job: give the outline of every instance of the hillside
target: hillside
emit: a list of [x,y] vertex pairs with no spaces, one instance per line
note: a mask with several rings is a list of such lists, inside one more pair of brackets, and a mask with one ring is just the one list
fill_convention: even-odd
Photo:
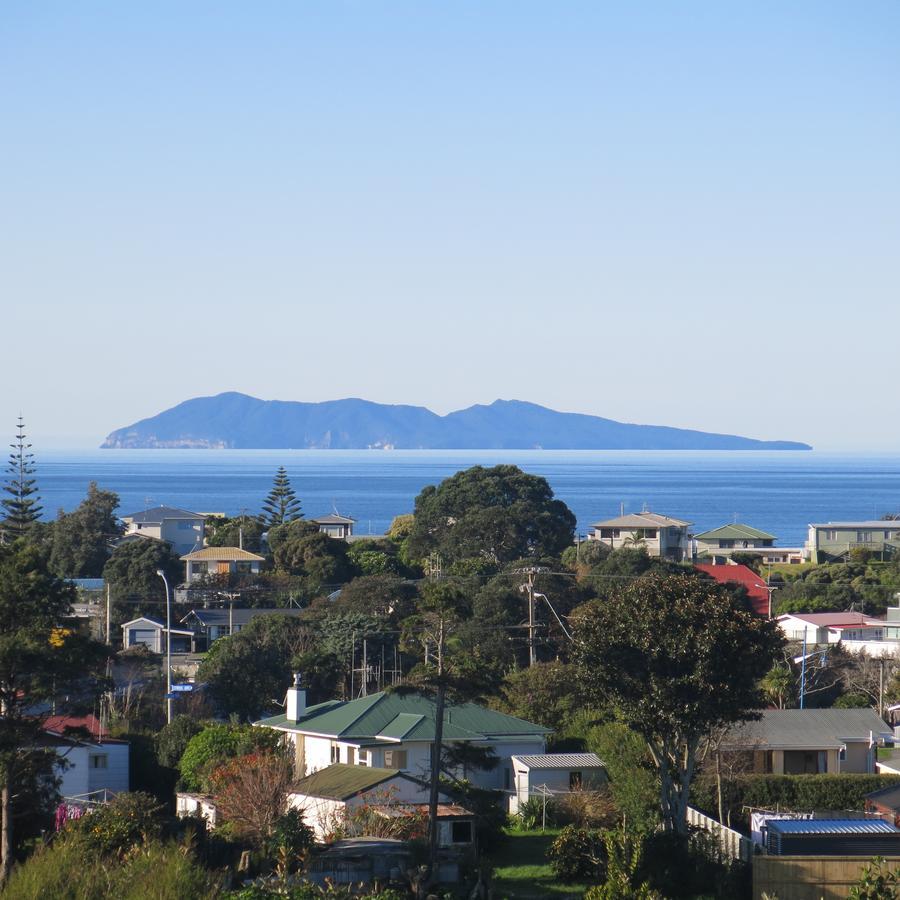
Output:
[[414,449],[600,449],[695,450],[811,450],[808,444],[786,441],[762,441],[744,437],[659,426],[629,424],[590,415],[559,412],[527,402],[498,400],[489,405],[475,405],[442,417],[423,407],[380,404],[355,398],[317,403],[286,401],[264,401],[234,391],[213,396],[187,400],[159,414],[111,432],[100,446],[106,448],[355,449],[380,448]]

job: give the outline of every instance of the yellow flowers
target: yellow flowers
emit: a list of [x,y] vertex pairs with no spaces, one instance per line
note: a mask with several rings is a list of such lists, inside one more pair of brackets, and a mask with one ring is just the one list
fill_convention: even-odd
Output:
[[61,628],[57,627],[52,630],[49,639],[49,644],[55,648],[59,648],[63,646],[67,637],[72,634],[72,630],[67,628]]

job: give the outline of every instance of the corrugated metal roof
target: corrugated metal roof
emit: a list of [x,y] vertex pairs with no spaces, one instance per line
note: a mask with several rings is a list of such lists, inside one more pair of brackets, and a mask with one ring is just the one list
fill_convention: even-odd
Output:
[[517,755],[512,757],[513,760],[531,769],[541,768],[546,769],[573,769],[597,767],[605,768],[605,764],[595,753],[554,753],[550,754]]
[[651,512],[645,512],[637,514],[631,514],[600,522],[594,523],[593,528],[602,527],[640,528],[681,527],[687,526],[693,523]]
[[[360,699],[348,701],[331,701],[310,707],[299,722],[288,721],[283,714],[260,720],[258,725],[300,732],[340,737],[347,740],[373,740],[383,733],[402,714],[421,715],[421,720],[405,733],[404,739],[429,742],[434,740],[435,712],[434,701],[420,694],[404,694],[380,692]],[[482,740],[503,736],[541,736],[550,732],[547,728],[471,703],[447,705],[444,723],[444,737],[455,740]]]
[[180,558],[185,561],[256,561],[261,562],[266,561],[264,557],[236,547],[207,547],[185,555]]
[[337,763],[309,775],[297,782],[291,789],[292,793],[338,800],[345,800],[358,794],[370,790],[387,781],[399,777],[414,781],[416,780],[396,769],[388,769]]
[[236,608],[232,610],[218,609],[198,609],[192,610],[180,621],[185,622],[194,617],[200,624],[207,627],[214,625],[221,626],[231,624],[238,626],[244,626],[251,620],[262,615],[275,615],[298,616],[304,611],[294,608],[266,608],[240,609]]
[[778,616],[779,621],[788,617],[794,618],[819,627],[859,626],[864,625],[879,626],[884,624],[884,620],[871,617],[855,611],[847,611],[845,612],[815,613],[788,613]]
[[205,516],[179,508],[160,506],[119,517],[124,521],[143,524],[159,524],[168,519],[187,519],[204,520]]
[[[750,526],[738,523],[729,523],[718,528],[695,535],[697,540],[716,539],[769,539],[774,540],[775,536]],[[730,548],[733,549],[742,549],[740,548]]]
[[350,517],[339,515],[341,514],[329,514],[309,520],[316,524],[352,524],[356,522],[356,520]]
[[726,736],[724,746],[732,749],[739,748],[805,749],[812,750],[840,749],[847,741],[867,741],[871,731],[877,740],[879,734],[886,733],[891,730],[872,709],[830,709],[791,709],[762,711],[760,720],[742,723],[731,728]]
[[778,832],[786,834],[857,834],[900,833],[900,829],[896,828],[893,824],[881,819],[845,819],[823,820],[788,820],[770,819],[765,823],[770,832]]
[[895,531],[900,530],[900,523],[896,520],[862,520],[860,521],[844,521],[821,523],[810,523],[808,527],[820,529],[822,528],[831,529],[837,528],[860,529],[888,530]]

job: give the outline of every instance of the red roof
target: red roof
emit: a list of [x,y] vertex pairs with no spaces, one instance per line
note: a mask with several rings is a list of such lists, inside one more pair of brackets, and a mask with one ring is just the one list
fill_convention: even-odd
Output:
[[764,616],[768,616],[769,594],[765,582],[762,578],[745,565],[730,565],[696,564],[695,568],[711,577],[718,582],[724,584],[732,583],[744,586],[755,612]]
[[848,611],[844,612],[814,613],[793,613],[785,614],[819,627],[838,628],[868,626],[880,626],[884,624],[882,620],[867,616],[859,612]]
[[106,735],[102,734],[99,720],[92,713],[84,716],[52,716],[46,719],[43,726],[44,732],[61,737],[68,737],[74,740],[85,739],[84,735],[70,730],[82,729],[90,735],[90,739],[98,743],[122,743],[110,738]]

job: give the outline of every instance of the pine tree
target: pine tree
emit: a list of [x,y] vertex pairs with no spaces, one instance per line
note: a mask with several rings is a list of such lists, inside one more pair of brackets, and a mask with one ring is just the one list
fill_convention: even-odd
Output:
[[271,528],[297,519],[302,517],[301,505],[292,487],[285,469],[282,465],[278,470],[274,479],[273,487],[263,504],[260,519]]
[[5,516],[2,526],[4,535],[13,539],[25,535],[39,518],[42,508],[39,504],[40,499],[37,493],[36,480],[32,477],[34,473],[34,454],[30,452],[32,446],[26,439],[23,420],[21,415],[18,420],[16,443],[9,445],[13,451],[10,455],[7,467],[8,479],[4,487],[5,492],[11,496],[2,500]]

